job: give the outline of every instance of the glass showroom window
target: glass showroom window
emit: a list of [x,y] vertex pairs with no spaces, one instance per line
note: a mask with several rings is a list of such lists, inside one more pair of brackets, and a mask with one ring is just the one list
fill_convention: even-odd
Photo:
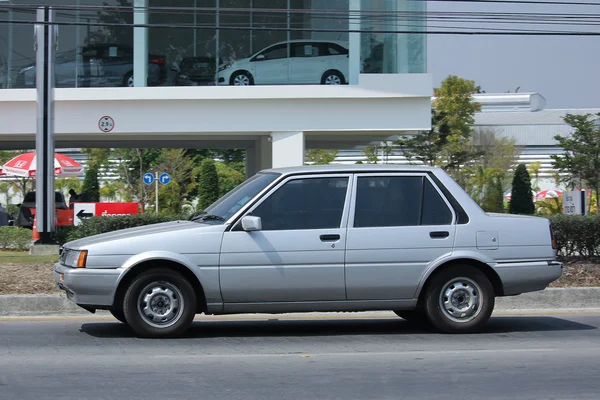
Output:
[[[36,5],[62,6],[56,13],[56,20],[64,24],[59,27],[60,38],[59,47],[56,56],[56,87],[95,87],[126,86],[133,69],[133,29],[125,25],[105,27],[75,25],[79,23],[119,23],[124,24],[133,22],[131,10],[126,8],[132,4],[122,0],[81,0],[75,1],[55,0],[35,1]],[[2,24],[0,28],[0,35],[8,40],[0,44],[0,86],[15,88],[34,88],[36,83],[36,56],[33,46],[33,26],[24,24]],[[4,20],[29,21],[34,22],[36,18],[36,11],[31,1],[21,0],[12,0],[7,3],[16,6],[4,12]],[[101,5],[118,7],[92,10],[84,10],[78,6],[101,6]]]
[[[362,73],[426,73],[426,35],[417,32],[425,31],[426,26],[425,12],[427,2],[405,0],[361,0],[361,49]],[[416,33],[394,33],[397,31],[413,31]]]

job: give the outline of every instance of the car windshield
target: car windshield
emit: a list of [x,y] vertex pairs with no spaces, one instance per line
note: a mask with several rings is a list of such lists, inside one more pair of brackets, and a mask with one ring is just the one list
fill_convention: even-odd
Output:
[[254,197],[278,178],[281,174],[269,173],[259,173],[239,185],[227,194],[218,200],[197,216],[193,220],[225,222],[245,205]]

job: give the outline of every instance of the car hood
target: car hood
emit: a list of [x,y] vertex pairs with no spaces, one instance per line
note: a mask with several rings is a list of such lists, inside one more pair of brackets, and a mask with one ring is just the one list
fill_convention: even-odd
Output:
[[[120,230],[92,236],[66,243],[63,247],[71,249],[87,249],[93,255],[138,254],[147,251],[162,250],[180,253],[189,253],[198,250],[202,242],[210,247],[215,247],[211,243],[220,238],[226,227],[225,225],[201,223],[181,220],[177,221],[161,223]],[[218,247],[214,249],[207,249],[207,251],[218,251]]]

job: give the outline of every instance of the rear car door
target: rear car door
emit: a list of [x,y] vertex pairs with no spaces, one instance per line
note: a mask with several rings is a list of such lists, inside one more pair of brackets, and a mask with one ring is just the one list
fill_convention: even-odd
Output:
[[323,53],[325,48],[320,43],[306,42],[295,42],[291,44],[291,56],[290,60],[291,68],[291,82],[294,84],[320,84],[322,75],[326,71],[328,59]]
[[248,232],[239,229],[239,221],[229,232],[225,232],[221,249],[220,272],[221,292],[225,303],[289,302],[345,300],[344,253],[346,238],[345,222],[348,214],[350,174],[334,174],[325,176],[300,176],[288,178],[274,188],[268,196],[250,209],[246,215],[260,216],[263,230]]
[[429,264],[434,260],[452,253],[455,235],[455,215],[449,203],[426,173],[396,173],[394,174],[374,174],[356,175],[354,185],[354,194],[348,224],[348,232],[346,258],[346,276],[348,300],[377,300],[410,299],[414,298],[418,284]]

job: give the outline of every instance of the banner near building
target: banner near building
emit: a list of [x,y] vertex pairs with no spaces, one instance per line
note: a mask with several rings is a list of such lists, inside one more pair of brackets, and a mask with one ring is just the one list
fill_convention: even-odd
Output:
[[96,216],[111,216],[132,215],[136,215],[140,213],[140,203],[135,202],[125,203],[101,203],[74,203],[74,225],[76,226],[80,225],[83,220]]

